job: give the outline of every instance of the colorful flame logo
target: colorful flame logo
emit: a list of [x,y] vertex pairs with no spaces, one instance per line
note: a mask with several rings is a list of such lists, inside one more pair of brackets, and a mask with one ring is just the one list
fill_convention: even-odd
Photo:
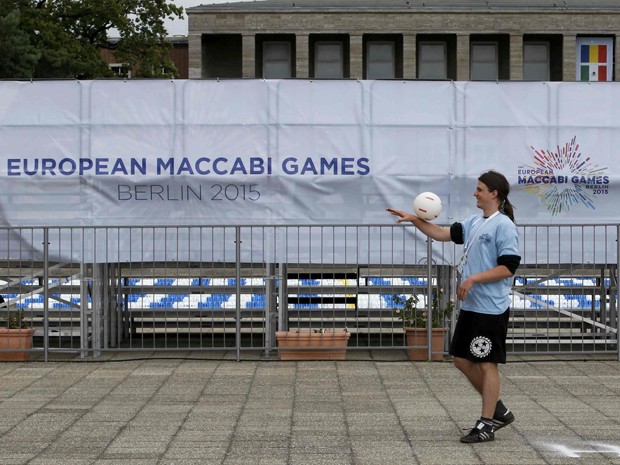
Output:
[[595,209],[594,194],[588,191],[587,186],[589,181],[583,182],[584,178],[590,180],[601,175],[607,168],[593,163],[591,157],[582,155],[575,136],[563,146],[557,146],[557,151],[531,148],[534,152],[534,163],[530,165],[524,165],[523,168],[529,168],[532,172],[539,173],[541,176],[532,176],[532,179],[544,179],[548,182],[527,181],[523,189],[540,197],[543,203],[550,212],[555,215],[568,211],[574,206],[581,204],[591,209]]

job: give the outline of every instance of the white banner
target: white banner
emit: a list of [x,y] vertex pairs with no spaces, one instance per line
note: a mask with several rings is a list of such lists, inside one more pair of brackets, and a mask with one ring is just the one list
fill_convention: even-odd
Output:
[[249,80],[207,81],[205,80],[0,82],[0,207],[4,226],[56,226],[322,224],[384,224],[393,220],[384,208],[412,209],[413,198],[422,191],[433,191],[442,198],[444,209],[437,221],[447,225],[476,211],[473,192],[478,175],[491,168],[503,172],[512,184],[512,197],[518,224],[617,223],[618,166],[612,162],[620,140],[620,86],[616,83],[484,83],[480,82]]

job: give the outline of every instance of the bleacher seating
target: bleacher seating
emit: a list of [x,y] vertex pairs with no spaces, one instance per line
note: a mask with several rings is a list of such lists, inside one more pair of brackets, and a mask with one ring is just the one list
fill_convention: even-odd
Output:
[[[348,328],[351,332],[371,338],[380,334],[403,335],[402,323],[393,315],[394,295],[407,296],[416,292],[423,306],[427,287],[426,266],[406,268],[407,273],[397,277],[392,269],[389,273],[369,268],[349,267],[287,270],[286,299],[287,325],[292,328]],[[237,290],[234,267],[217,269],[213,276],[205,276],[205,270],[200,270],[197,276],[158,276],[152,272],[149,277],[135,276],[140,270],[132,269],[134,275],[120,280],[119,315],[130,334],[202,334],[206,335],[229,334],[236,330]],[[595,339],[605,335],[606,309],[609,305],[609,277],[601,280],[596,269],[591,276],[576,276],[568,278],[546,278],[533,271],[515,279],[509,342],[516,351],[543,340],[552,341],[558,347],[565,341],[588,338]],[[255,266],[240,279],[240,299],[241,329],[242,333],[263,334],[266,329],[268,308],[266,271]],[[76,335],[79,331],[81,297],[79,280],[72,279],[65,282],[60,280],[52,293],[58,300],[49,301],[50,336]],[[14,306],[25,311],[37,329],[36,335],[42,335],[43,295],[31,293],[41,285],[34,280],[23,280],[3,294],[6,300],[17,300]],[[588,324],[589,319],[599,322],[599,327]],[[89,307],[93,297],[88,293]],[[358,343],[369,343],[358,338]]]

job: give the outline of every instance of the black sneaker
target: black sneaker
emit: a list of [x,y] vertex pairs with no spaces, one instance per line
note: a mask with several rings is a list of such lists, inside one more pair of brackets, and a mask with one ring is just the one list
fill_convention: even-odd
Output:
[[460,438],[460,441],[464,443],[474,443],[492,441],[494,440],[494,431],[492,426],[485,425],[482,421],[478,420],[474,428],[470,430],[470,432]]
[[514,422],[515,418],[514,414],[513,414],[508,408],[504,414],[500,414],[496,413],[493,417],[492,422],[493,420],[494,432]]

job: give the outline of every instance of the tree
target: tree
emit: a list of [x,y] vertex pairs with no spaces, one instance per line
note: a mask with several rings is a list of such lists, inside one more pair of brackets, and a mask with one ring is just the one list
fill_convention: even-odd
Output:
[[29,77],[33,76],[35,67],[41,55],[34,45],[30,41],[29,35],[20,29],[20,19],[21,15],[19,10],[14,10],[3,16],[0,16],[0,45],[2,52],[0,55],[0,77],[12,78],[21,77]]
[[[167,33],[163,20],[183,17],[183,9],[166,0],[3,0],[0,4],[0,50],[11,52],[0,58],[0,77],[11,78],[73,78],[90,79],[112,75],[100,51],[107,49],[112,51],[117,61],[127,63],[137,77],[174,77],[176,69],[169,55],[170,44],[165,41]],[[111,34],[119,37],[111,39]]]

